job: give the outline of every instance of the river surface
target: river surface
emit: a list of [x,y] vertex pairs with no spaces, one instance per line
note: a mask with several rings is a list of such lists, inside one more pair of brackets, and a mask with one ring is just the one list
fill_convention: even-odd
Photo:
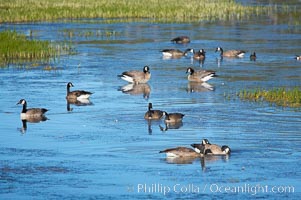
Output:
[[[243,101],[236,96],[237,92],[246,89],[301,86],[301,62],[294,59],[295,54],[301,54],[301,27],[277,22],[268,17],[262,19],[227,23],[220,22],[212,23],[164,24],[143,22],[107,23],[100,19],[65,22],[52,22],[9,24],[2,24],[0,30],[15,30],[35,39],[47,40],[57,43],[66,43],[71,44],[76,53],[72,55],[62,55],[57,60],[37,65],[12,66],[0,68],[0,199],[160,199],[164,198],[229,199],[265,198],[276,199],[300,199],[301,185],[301,124],[300,109],[282,108],[268,103]],[[229,146],[232,151],[231,155],[200,158],[187,160],[170,160],[158,152],[167,148],[182,146],[189,147],[193,143],[199,143],[205,137],[212,143]],[[165,126],[163,121],[147,122],[143,117],[149,102],[153,103],[154,109],[185,113],[183,123],[177,126]],[[142,70],[144,65],[149,65],[152,76],[148,84],[135,86],[135,92],[121,92],[127,83],[116,76],[126,70]],[[205,63],[200,63],[188,56],[177,59],[164,59],[159,51],[166,48],[177,48],[183,50],[187,48],[204,49],[207,53]],[[26,99],[29,107],[43,107],[49,109],[46,115],[48,120],[38,123],[24,122],[19,118],[22,106],[15,104],[22,98]],[[187,67],[215,70],[218,77],[208,81],[209,88],[202,85],[189,83],[185,73]],[[68,105],[66,98],[66,85],[70,81],[76,86],[72,90],[80,89],[93,92],[89,102]],[[217,45],[226,49],[243,49],[248,51],[243,59],[220,59],[219,54],[214,52]],[[170,39],[180,35],[189,35],[192,43],[186,45],[170,43]],[[249,56],[254,50],[257,54],[257,61],[250,61]]]

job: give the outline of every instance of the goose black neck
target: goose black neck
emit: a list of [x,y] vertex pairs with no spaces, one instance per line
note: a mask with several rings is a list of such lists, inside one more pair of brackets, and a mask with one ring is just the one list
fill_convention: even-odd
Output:
[[152,104],[150,102],[148,106],[148,111],[151,111],[152,107]]
[[167,120],[171,119],[169,118],[169,114],[167,113],[165,113],[165,116]]
[[223,55],[223,50],[224,49],[220,48],[220,53],[221,51],[220,55]]
[[70,92],[70,87],[68,83],[67,88],[67,94],[71,93]]
[[26,113],[27,109],[27,103],[26,102],[23,104],[22,113]]

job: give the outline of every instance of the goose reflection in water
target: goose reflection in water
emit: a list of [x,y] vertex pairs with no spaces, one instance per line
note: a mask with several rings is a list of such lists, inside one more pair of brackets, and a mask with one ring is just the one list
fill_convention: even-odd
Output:
[[198,161],[199,159],[201,167],[204,172],[208,169],[208,163],[209,165],[212,163],[220,161],[227,162],[228,162],[230,155],[220,156],[211,156],[205,155],[207,156],[193,157],[167,157],[164,159],[166,163],[171,164],[192,164]]
[[202,157],[166,157],[165,159],[166,163],[171,164],[193,164],[196,160],[201,159],[205,159]]
[[203,159],[202,164],[202,170],[205,171],[206,171],[207,167],[205,167],[209,164],[210,165],[212,163],[220,161],[227,162],[229,161],[230,155],[217,156],[213,155],[207,155],[202,158]]
[[160,125],[159,126],[161,131],[166,131],[170,129],[178,129],[182,127],[183,126],[183,122],[181,121],[179,122],[165,122],[165,126],[164,127]]
[[214,86],[211,85],[205,82],[201,83],[195,82],[188,82],[187,89],[185,90],[189,93],[199,92],[203,92],[214,91],[215,90]]
[[43,116],[32,117],[28,117],[25,119],[21,119],[22,124],[22,128],[20,128],[20,132],[24,134],[25,132],[26,134],[27,128],[27,122],[32,123],[38,123],[48,120],[48,118],[47,117],[43,115]]
[[151,89],[149,85],[146,83],[134,84],[133,83],[125,85],[118,89],[118,91],[121,91],[126,94],[135,95],[140,95],[142,94],[144,99],[148,100],[151,92]]
[[77,99],[67,99],[67,111],[73,111],[73,108],[71,108],[71,104],[78,106],[82,106],[93,105],[93,103],[88,99],[79,99],[81,100]]
[[205,59],[201,60],[197,60],[192,57],[190,59],[190,64],[193,65],[197,65],[201,68],[203,68],[205,63]]
[[160,125],[161,121],[159,120],[146,120],[147,122],[148,132],[150,136],[152,133],[152,126],[158,126],[158,124],[160,128]]

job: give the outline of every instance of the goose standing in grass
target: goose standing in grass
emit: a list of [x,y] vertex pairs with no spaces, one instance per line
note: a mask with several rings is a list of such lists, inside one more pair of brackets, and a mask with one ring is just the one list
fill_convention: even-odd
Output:
[[171,38],[171,42],[174,42],[179,44],[190,43],[190,38],[187,36],[180,36],[176,37],[172,39]]
[[220,52],[221,57],[243,57],[246,52],[243,50],[230,50],[224,51],[223,48],[219,47],[217,47],[215,52]]
[[192,82],[198,82],[200,83],[205,82],[211,79],[216,76],[215,71],[211,70],[203,70],[195,71],[193,68],[189,67],[188,67],[186,71],[187,74],[188,72],[188,80]]
[[74,85],[70,82],[68,83],[67,84],[67,92],[66,99],[74,100],[76,99],[80,101],[81,99],[85,100],[83,99],[87,99],[94,93],[92,93],[88,91],[80,90],[70,91],[70,87],[74,87]]
[[168,123],[178,123],[182,122],[182,120],[185,115],[181,113],[168,113],[164,111],[163,112],[163,116],[165,116],[165,122]]
[[150,70],[148,66],[144,66],[143,69],[143,71],[135,71],[137,70],[123,72],[121,75],[118,75],[120,78],[128,82],[136,84],[142,83],[146,83],[150,80],[151,76]]
[[227,155],[231,153],[231,149],[227,146],[226,145],[222,146],[220,146],[216,144],[211,144],[207,139],[203,139],[201,144],[193,144],[191,145],[194,149],[196,152],[203,153],[205,155]]
[[256,61],[257,55],[256,57],[256,52],[253,52],[250,56],[250,60],[252,61]]
[[301,60],[301,55],[296,55],[295,58],[297,60]]
[[148,120],[158,120],[162,118],[163,116],[163,111],[159,110],[152,110],[153,106],[152,108],[152,103],[149,103],[148,106],[148,111],[145,113],[144,118]]
[[176,49],[165,49],[161,50],[162,54],[164,58],[179,58],[183,56],[187,56],[187,53],[190,52],[191,52],[192,54],[193,50],[189,48],[184,51],[184,52],[180,50]]
[[169,157],[200,157],[203,155],[199,153],[198,153],[192,149],[191,148],[183,147],[174,147],[176,148],[171,148],[160,151],[159,153],[166,153],[166,156]]
[[18,106],[18,104],[22,104],[23,106],[23,108],[20,115],[21,119],[35,118],[39,118],[43,119],[44,114],[48,111],[48,109],[42,108],[29,108],[28,110],[27,105],[27,103],[25,99],[21,99],[17,104]]

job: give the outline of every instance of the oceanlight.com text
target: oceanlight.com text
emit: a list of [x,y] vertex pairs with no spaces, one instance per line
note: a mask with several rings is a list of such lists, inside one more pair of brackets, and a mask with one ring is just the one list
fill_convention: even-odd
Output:
[[145,183],[140,183],[135,186],[131,186],[128,190],[132,192],[142,193],[147,194],[161,194],[166,195],[170,193],[227,193],[242,193],[246,194],[255,195],[265,193],[295,193],[295,187],[287,185],[272,185],[250,184],[230,185],[213,183],[211,184],[205,184],[201,185],[193,184],[181,184],[177,183],[173,185],[169,185],[158,183],[147,184]]

